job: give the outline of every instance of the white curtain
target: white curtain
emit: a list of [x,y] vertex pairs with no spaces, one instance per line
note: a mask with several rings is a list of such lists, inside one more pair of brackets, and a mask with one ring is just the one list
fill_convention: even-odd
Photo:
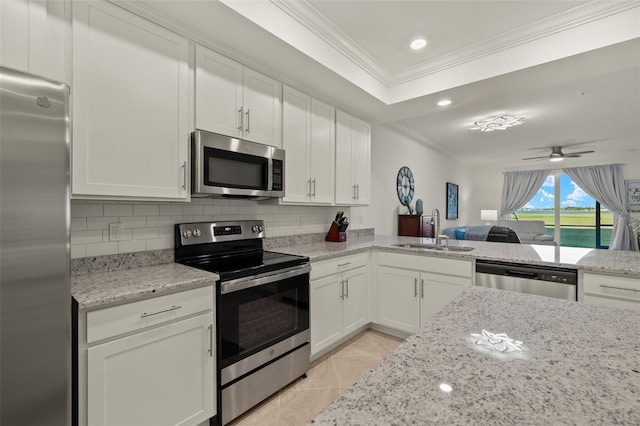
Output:
[[509,219],[511,214],[525,205],[538,191],[551,171],[547,170],[504,172],[504,180],[501,205],[501,219]]
[[612,250],[631,250],[633,246],[631,238],[631,233],[629,225],[629,215],[627,211],[625,188],[621,165],[618,164],[614,165],[606,165],[586,167],[568,168],[562,170],[583,190],[590,196],[599,202],[613,213],[613,227],[609,249]]

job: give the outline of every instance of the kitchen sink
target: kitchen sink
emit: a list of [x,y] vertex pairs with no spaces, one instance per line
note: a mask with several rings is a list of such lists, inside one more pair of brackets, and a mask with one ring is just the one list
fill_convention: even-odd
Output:
[[434,250],[443,251],[449,251],[464,252],[473,250],[473,247],[452,245],[432,244],[413,244],[405,243],[403,244],[393,244],[394,246],[407,248],[418,249]]

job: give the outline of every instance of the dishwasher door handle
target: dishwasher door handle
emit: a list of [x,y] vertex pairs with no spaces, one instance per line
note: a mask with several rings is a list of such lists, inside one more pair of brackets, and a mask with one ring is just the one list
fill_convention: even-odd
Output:
[[538,278],[538,274],[533,272],[520,271],[514,270],[505,269],[504,272],[506,276],[517,277],[521,278],[536,279]]

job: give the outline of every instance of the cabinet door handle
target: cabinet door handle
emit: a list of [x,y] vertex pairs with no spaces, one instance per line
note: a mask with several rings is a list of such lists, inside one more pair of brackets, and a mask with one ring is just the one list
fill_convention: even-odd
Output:
[[353,188],[352,194],[353,192],[352,199],[356,199],[356,185],[354,185],[356,184],[352,185],[352,190]]
[[316,195],[316,180],[314,177],[312,180],[313,185],[313,189],[312,196],[315,197]]
[[414,297],[417,298],[418,296],[418,280],[416,277],[414,280]]
[[143,318],[163,313],[169,312],[175,310],[179,309],[182,307],[179,305],[172,305],[171,307],[152,312],[146,313],[148,312],[145,312],[141,314],[141,318]]
[[359,199],[359,184],[356,184],[356,199]]
[[345,262],[347,263],[339,264],[338,263],[337,267],[341,267],[346,266],[351,264],[351,262]]
[[340,298],[343,299],[344,299],[344,280],[342,280],[340,281],[341,287],[341,293]]
[[184,161],[182,166],[183,172],[183,180],[182,187],[185,191],[186,190],[187,180],[187,163],[188,162]]
[[640,289],[636,289],[628,288],[613,286],[603,284],[599,284],[601,288],[605,288],[630,291],[636,292],[640,292]]
[[349,279],[345,280],[346,288],[346,292],[345,297],[348,298],[349,298],[349,284],[348,280]]
[[212,324],[208,326],[209,336],[209,345],[208,352],[210,357],[214,356],[213,355],[213,326]]
[[311,179],[308,179],[307,181],[308,187],[308,192],[307,194],[310,198],[311,196]]
[[246,116],[247,120],[247,124],[246,131],[248,134],[250,131],[250,109],[247,109]]
[[421,298],[424,299],[424,279],[421,279]]
[[242,107],[238,110],[239,116],[239,124],[238,129],[239,131],[243,131],[244,124],[244,120],[243,107]]

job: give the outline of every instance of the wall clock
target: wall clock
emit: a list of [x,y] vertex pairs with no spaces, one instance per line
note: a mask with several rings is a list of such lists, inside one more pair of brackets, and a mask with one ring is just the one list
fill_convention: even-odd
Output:
[[408,167],[404,166],[400,168],[400,169],[397,175],[397,194],[399,199],[401,203],[409,208],[411,202],[413,198],[415,186],[414,181],[414,177],[411,171]]

